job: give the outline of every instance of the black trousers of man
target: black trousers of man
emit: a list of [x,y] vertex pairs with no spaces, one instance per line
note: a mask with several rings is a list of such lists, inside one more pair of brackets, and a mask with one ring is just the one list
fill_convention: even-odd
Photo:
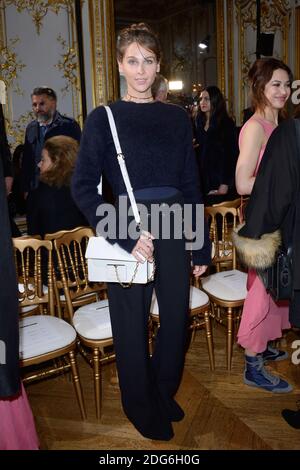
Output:
[[[158,238],[154,240],[154,253],[156,266],[155,281],[145,285],[136,284],[124,290],[119,284],[112,283],[108,285],[109,303],[119,380],[123,407],[127,416],[142,435],[151,439],[170,440],[173,436],[171,421],[177,421],[185,415],[173,398],[179,386],[183,369],[187,336],[189,297],[190,254],[185,248],[185,239],[174,239],[173,227],[171,227],[171,239],[164,239]],[[149,353],[148,328],[149,314],[153,288],[155,288],[159,306],[160,326],[155,343],[154,353],[151,359]]]

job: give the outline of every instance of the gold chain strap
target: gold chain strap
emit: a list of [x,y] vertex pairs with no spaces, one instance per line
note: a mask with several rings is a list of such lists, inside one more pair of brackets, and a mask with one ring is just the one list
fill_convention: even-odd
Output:
[[[131,287],[133,283],[137,273],[138,268],[140,263],[138,262],[137,261],[135,268],[132,278],[129,282],[130,283],[124,283],[120,280],[118,272],[118,266],[116,265],[114,265],[116,275],[118,282],[123,288],[127,288]],[[155,259],[153,259],[153,271],[150,277],[147,281],[148,282],[153,282],[156,269]]]

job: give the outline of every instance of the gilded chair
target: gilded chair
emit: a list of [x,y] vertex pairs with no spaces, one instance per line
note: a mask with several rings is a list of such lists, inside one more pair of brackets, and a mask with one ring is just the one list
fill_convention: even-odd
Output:
[[[202,287],[209,297],[212,305],[212,315],[215,320],[221,323],[224,323],[223,313],[225,313],[225,318],[227,325],[227,368],[231,369],[233,343],[234,323],[238,323],[241,311],[247,291],[246,288],[247,274],[237,269],[236,252],[231,240],[231,232],[237,226],[238,213],[236,208],[218,207],[206,207],[206,214],[214,228],[212,241],[214,244],[214,261],[217,267],[216,273],[202,278]],[[221,217],[222,235],[220,240],[218,234],[216,218],[217,216]],[[219,267],[225,260],[229,269],[221,271]]]
[[[96,411],[96,415],[99,420],[101,414],[101,365],[115,358],[111,326],[108,303],[107,299],[89,303],[78,308],[83,297],[86,300],[87,295],[99,293],[99,286],[89,283],[84,248],[86,245],[86,240],[93,235],[92,229],[87,228],[67,233],[54,240],[54,245],[58,261],[60,276],[65,296],[66,308],[70,319],[78,335],[80,343],[80,350],[84,357],[93,368]],[[92,355],[88,354],[87,350],[92,350]]]
[[[209,298],[206,293],[194,286],[190,286],[189,313],[190,323],[189,327],[192,331],[192,341],[193,341],[196,331],[200,328],[204,327],[205,329],[209,360],[211,370],[214,370],[215,365],[214,358],[214,347],[213,342],[211,321],[210,312],[210,303]],[[153,293],[150,310],[151,314],[151,320],[154,325],[153,331],[159,329],[159,309],[155,291]]]
[[[74,328],[61,318],[55,315],[52,269],[52,245],[50,241],[44,241],[26,237],[13,239],[14,253],[19,288],[18,292],[20,312],[19,332],[20,338],[20,366],[24,368],[35,365],[42,365],[51,360],[58,360],[60,365],[46,367],[46,365],[39,371],[32,373],[27,373],[24,378],[24,383],[28,382],[71,370],[74,387],[82,418],[86,419],[86,415],[76,357],[76,332]],[[47,288],[43,284],[43,279],[47,284]]]
[[[100,300],[100,296],[105,298],[106,294],[106,286],[102,283],[98,283],[93,285],[93,291],[84,293],[78,297],[73,299],[73,306],[75,307],[83,305]],[[63,287],[58,270],[58,264],[56,256],[56,252],[54,250],[54,288],[56,303],[56,305],[61,315],[62,315],[62,311],[66,311],[66,301],[65,296],[63,292]],[[66,234],[73,234],[80,230],[80,234],[84,234],[82,241],[82,249],[84,253],[85,251],[89,237],[94,235],[93,229],[89,227],[84,227],[80,226],[82,227],[77,227],[71,230],[63,230],[52,233],[45,234],[44,239],[49,240],[54,244],[54,240],[55,240]],[[84,289],[86,285],[86,280],[82,279],[81,287]],[[90,287],[92,283],[88,283]]]

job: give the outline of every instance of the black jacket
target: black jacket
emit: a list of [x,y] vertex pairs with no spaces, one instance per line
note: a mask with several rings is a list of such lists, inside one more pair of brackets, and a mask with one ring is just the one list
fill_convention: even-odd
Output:
[[64,116],[57,112],[45,135],[45,140],[41,139],[40,132],[40,126],[37,120],[32,121],[26,128],[24,150],[22,162],[22,184],[24,192],[27,192],[34,189],[38,186],[39,178],[39,170],[37,165],[41,159],[41,153],[44,141],[54,136],[62,135],[71,137],[80,142],[81,130],[77,122],[72,118]]
[[77,207],[72,198],[70,189],[67,185],[60,188],[54,187],[41,182],[36,190],[29,193],[28,200],[27,217],[28,235],[41,235],[42,237],[47,233],[53,233],[60,230],[70,230],[80,226],[87,226],[88,224],[85,218]]
[[2,104],[0,104],[0,136],[1,134],[0,143],[0,155],[3,166],[3,171],[4,177],[11,176],[13,175],[12,166],[11,155],[9,146],[7,140],[5,128],[4,114],[3,113]]
[[[234,235],[234,242],[241,257],[249,267],[262,268],[272,265],[275,259],[275,254],[280,243],[287,246],[290,240],[292,241],[293,255],[293,278],[294,296],[290,304],[290,320],[292,324],[300,327],[300,144],[296,132],[296,120],[288,120],[279,125],[272,134],[268,142],[255,182],[248,206],[246,210],[246,224],[238,231],[238,235]],[[296,207],[296,216],[292,225],[290,224],[291,213]]]
[[8,215],[6,193],[2,168],[0,164],[0,211],[1,215],[0,234],[0,287],[1,285],[0,294],[0,398],[13,396],[18,393],[20,389],[19,366],[19,347],[18,324],[18,299],[16,275],[12,248],[10,227]]

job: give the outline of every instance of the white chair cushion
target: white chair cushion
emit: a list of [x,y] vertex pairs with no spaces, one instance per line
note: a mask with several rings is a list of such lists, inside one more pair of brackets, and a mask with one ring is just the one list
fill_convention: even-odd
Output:
[[[205,305],[209,302],[209,299],[206,293],[197,288],[193,286],[190,287],[189,308],[193,309],[201,307]],[[151,314],[159,316],[159,311],[157,299],[155,292],[154,290],[153,293],[150,309]]]
[[238,270],[230,270],[213,274],[202,279],[202,286],[205,291],[213,296],[226,301],[237,301],[244,300],[246,296],[247,292],[246,284],[247,280],[247,274]]
[[200,289],[193,286],[191,286],[190,289],[190,293],[189,306],[191,310],[197,308],[201,307],[205,305],[209,302],[209,298],[206,293],[201,290]]
[[73,324],[78,334],[88,339],[93,339],[98,340],[112,338],[112,333],[110,317],[108,304],[108,300],[101,300],[103,301],[96,302],[83,306],[76,310],[73,319]]
[[20,320],[19,325],[20,342],[19,351],[20,359],[27,359],[51,352],[69,345],[76,339],[76,332],[73,327],[63,320],[49,315],[32,315]]

